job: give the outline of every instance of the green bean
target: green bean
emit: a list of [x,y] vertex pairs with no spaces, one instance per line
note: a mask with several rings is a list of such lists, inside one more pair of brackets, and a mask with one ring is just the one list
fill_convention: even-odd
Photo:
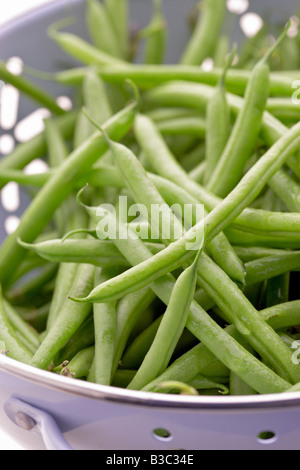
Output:
[[270,256],[252,261],[246,264],[246,281],[247,285],[249,285],[271,279],[285,273],[296,271],[300,270],[300,253],[291,253],[284,256]]
[[[99,125],[102,124],[112,116],[112,110],[106,94],[105,86],[101,78],[97,76],[94,69],[87,70],[87,72],[82,85],[82,89],[84,106],[97,122]],[[93,127],[86,117],[83,112],[80,112],[76,125],[74,136],[74,147],[76,148],[83,144],[85,140],[89,138],[93,134],[94,130]]]
[[49,31],[50,37],[60,46],[62,50],[72,57],[83,63],[87,65],[92,65],[96,64],[101,65],[114,65],[122,67],[126,62],[98,49],[98,48],[90,44],[78,36],[74,35],[70,33],[62,32],[55,31],[52,27]]
[[[122,266],[128,266],[128,263],[116,248],[112,242],[107,240],[88,240],[84,239],[68,240],[63,242],[59,239],[37,244],[29,244],[19,241],[19,243],[27,249],[35,252],[40,256],[49,261],[60,263],[92,264],[99,267],[111,266],[115,265]],[[163,246],[157,243],[146,243],[153,253],[161,251]]]
[[200,390],[217,389],[220,394],[224,395],[228,395],[229,393],[229,389],[224,384],[218,383],[214,380],[210,380],[203,376],[199,374],[195,378],[190,381],[189,385],[196,389],[196,390]]
[[121,44],[119,42],[118,38],[115,34],[112,23],[107,10],[103,4],[95,0],[88,0],[87,5],[86,19],[89,33],[93,43],[97,48],[106,53],[114,57],[118,58],[122,58]]
[[147,288],[124,297],[119,302],[117,310],[117,324],[114,360],[112,370],[114,375],[120,362],[130,335],[137,322],[154,300],[155,296],[151,289]]
[[[180,81],[176,81],[163,85],[162,85],[147,92],[144,96],[145,102],[157,105],[181,107],[188,107],[194,109],[205,110],[207,106],[208,101],[212,96],[214,92],[214,88],[207,85]],[[269,113],[266,110],[263,116],[262,132],[261,136],[264,141],[271,145],[273,144],[286,133],[287,129],[282,123]],[[244,100],[237,96],[229,93],[227,95],[228,103],[232,113],[236,116],[244,106]]]
[[93,316],[91,314],[79,328],[75,333],[66,343],[60,351],[55,362],[57,364],[61,363],[65,361],[70,361],[82,350],[94,345],[95,341],[95,337],[94,324]]
[[[128,347],[125,352],[122,358],[121,364],[123,368],[136,369],[140,366],[144,358],[149,350],[157,332],[159,326],[162,319],[162,315],[154,321],[136,337]],[[197,340],[188,330],[184,330],[182,335],[178,342],[173,356],[178,357],[183,354],[186,350],[194,345]]]
[[224,73],[221,78],[214,94],[207,107],[207,112],[206,116],[207,122],[206,145],[206,167],[205,171],[204,184],[208,184],[221,157],[225,148],[230,135],[230,111],[227,103],[225,85],[226,73],[231,66],[237,49],[235,47],[226,63]]
[[0,62],[0,79],[3,80],[18,89],[28,97],[33,100],[37,103],[47,108],[56,115],[60,115],[65,114],[65,111],[56,103],[55,99],[44,90],[29,81],[24,77],[19,75],[15,75],[9,72],[4,62]]
[[[228,279],[227,283],[226,275],[204,254],[198,269],[198,280],[209,295],[230,319],[240,333],[248,338],[249,343],[261,356],[266,358],[276,369],[279,373],[293,381],[297,380],[297,376],[300,371],[296,366],[290,366],[291,359],[288,360],[289,352],[284,346],[274,331],[267,325],[253,306],[239,290],[236,285]],[[280,357],[274,358],[281,349]],[[282,362],[283,355],[287,358]],[[274,355],[274,346],[277,352]],[[223,288],[217,288],[220,284]]]
[[203,13],[198,21],[195,30],[181,59],[181,64],[188,65],[200,65],[204,59],[210,56],[214,53],[224,18],[226,9],[226,4],[225,0],[206,0],[203,6]]
[[[74,185],[83,171],[91,166],[104,154],[107,149],[107,145],[103,137],[98,132],[92,136],[81,146],[73,152],[60,168],[60,171],[53,176],[38,194],[24,214],[17,230],[7,238],[0,250],[0,279],[4,284],[9,282],[10,278],[21,261],[25,253],[24,248],[18,245],[17,241],[19,237],[26,242],[32,242],[47,224],[52,217],[55,211],[71,192]],[[116,115],[104,126],[110,135],[117,140],[126,134],[131,126],[136,104],[129,104],[127,108]]]
[[22,342],[26,344],[28,349],[34,354],[37,349],[40,345],[39,335],[38,334],[17,312],[6,300],[3,300],[4,307],[8,320],[13,328],[15,329],[15,333],[19,335]]
[[[83,323],[88,316],[91,310],[91,305],[86,305],[82,309],[82,305],[76,306],[67,298],[55,323],[50,329],[46,337],[37,351],[34,356],[31,363],[34,366],[43,369],[47,369],[54,357],[59,351],[64,344],[68,341]],[[83,295],[91,290],[93,283],[95,268],[90,265],[82,265],[78,268],[72,287],[71,292],[82,292]]]
[[5,350],[7,350],[7,355],[12,358],[27,364],[31,363],[32,355],[15,334],[15,330],[9,321],[4,305],[2,293],[2,289],[0,289],[0,326],[1,324],[0,333],[0,339],[5,345]]
[[[242,211],[260,192],[270,177],[272,177],[276,172],[299,145],[300,135],[299,137],[300,126],[296,125],[272,147],[244,177],[242,180],[227,198],[212,211],[205,219],[205,225],[208,227],[207,232],[207,239],[208,241],[233,221]],[[178,264],[179,254],[182,249],[181,256],[183,260],[187,255],[185,247],[187,243],[203,230],[203,222],[201,221],[186,233],[182,239],[173,243],[161,253],[159,253],[146,262],[137,267],[134,271],[141,269],[142,271],[139,281],[145,280],[152,281],[155,269],[157,270],[156,277],[158,277],[173,267],[173,270]],[[122,291],[125,285],[129,286],[130,270],[123,274],[127,281],[122,286]],[[136,283],[135,275],[132,275],[133,283]],[[151,274],[147,279],[147,268]],[[140,288],[144,285],[138,282]],[[110,284],[110,294],[112,294],[111,286]]]
[[123,52],[123,55],[126,60],[129,54],[129,24],[129,9],[128,0],[104,0],[105,5],[116,34],[116,38],[119,40],[120,46]]
[[163,382],[158,385],[157,388],[156,392],[161,393],[175,393],[175,390],[180,390],[179,394],[181,395],[185,395],[198,396],[198,392],[195,388],[190,385],[186,384],[182,382],[174,381],[169,381],[167,382]]
[[162,316],[160,316],[147,328],[137,336],[125,351],[121,362],[122,366],[126,369],[135,369],[139,368],[143,361],[152,344],[160,324],[162,320]]
[[[105,304],[95,304],[93,308],[94,315],[95,337],[95,355],[94,359],[95,363],[95,382],[104,385],[110,385],[112,378],[112,369],[114,354],[114,345],[116,336],[117,316],[116,304],[113,301]],[[109,271],[97,271],[95,277],[95,286],[102,282],[109,279],[113,273]]]
[[202,139],[205,137],[206,131],[206,124],[204,120],[200,117],[185,117],[178,119],[173,119],[162,121],[157,124],[158,129],[160,130],[162,134],[170,136],[175,135],[175,136],[179,135],[196,137]]
[[[169,367],[165,372],[143,389],[145,391],[155,391],[158,384],[163,381],[172,380],[178,380],[188,382],[200,373],[208,377],[212,375],[228,376],[228,371],[203,344],[199,344],[174,362]],[[231,333],[235,338],[234,328],[228,327],[225,329],[229,336]],[[241,339],[238,334],[237,336],[240,341]]]
[[246,231],[238,229],[234,227],[230,227],[224,231],[230,242],[234,245],[241,245],[245,247],[256,246],[267,247],[271,247],[279,249],[295,249],[299,250],[300,246],[300,241],[296,234],[293,234],[285,232],[277,233],[268,231],[249,229]]
[[[223,68],[216,68],[211,71],[204,71],[198,66],[166,65],[154,66],[156,65],[138,65],[124,64],[122,68],[118,66],[110,65],[98,67],[97,71],[104,80],[113,83],[121,83],[128,79],[133,80],[140,88],[147,89],[168,82],[176,80],[183,80],[189,82],[193,85],[199,83],[214,86],[217,84],[223,72]],[[293,82],[299,77],[285,76],[277,72],[270,75],[270,95],[273,96],[291,97]],[[226,80],[226,87],[228,91],[243,96],[245,92],[251,73],[250,71],[234,69],[228,72]],[[57,73],[54,77],[61,84],[74,86],[81,84],[86,72],[85,68],[78,68]]]
[[176,119],[183,118],[199,117],[200,112],[186,108],[154,108],[156,109],[151,109],[144,114],[156,123],[164,121],[168,121]]
[[[235,225],[226,230],[236,245],[244,241],[246,246],[253,246],[266,245],[276,247],[284,247],[299,248],[300,239],[296,233],[300,231],[299,221],[300,223],[299,214],[281,213],[275,213],[268,211],[246,208],[235,220]],[[186,175],[179,166],[177,168],[180,173],[176,179],[178,186],[169,180],[150,173],[148,175],[154,183],[165,200],[170,205],[177,203],[182,204],[190,204],[194,205],[204,202],[210,211],[223,201],[214,196],[199,185],[195,185],[193,181],[186,179]],[[101,166],[101,171],[97,170],[93,171],[88,177],[90,184],[101,187],[106,184],[113,185],[119,188],[124,188],[124,182],[119,173],[115,168],[106,166]],[[167,160],[169,169],[171,161]],[[191,188],[194,196],[190,196]],[[185,191],[181,186],[187,187]],[[167,178],[171,176],[166,174]],[[162,160],[161,165],[165,162]]]
[[243,381],[235,374],[231,373],[230,376],[230,395],[233,396],[246,396],[255,395],[257,394],[255,390]]
[[269,98],[268,100],[266,110],[280,120],[287,118],[292,119],[298,121],[299,119],[299,110],[297,105],[291,99],[283,98]]
[[227,57],[230,52],[230,46],[231,46],[229,37],[224,35],[222,35],[219,39],[219,40],[216,47],[214,57],[214,67],[217,68],[221,67],[219,68],[225,67]]
[[262,258],[276,256],[281,256],[283,259],[287,255],[298,254],[297,252],[277,249],[268,248],[251,246],[252,247],[243,247],[235,246],[234,248],[238,255],[243,261],[245,263],[256,260]]
[[[287,357],[288,353],[271,329],[261,319],[253,307],[241,293],[234,283],[231,283],[223,271],[219,269],[204,255],[198,270],[198,282],[202,282],[202,285],[212,298],[226,309],[239,330],[244,334],[251,335],[251,339],[250,343],[257,349],[262,356],[269,360],[280,374],[290,379],[295,380],[299,371],[295,367],[287,366],[282,361],[282,357]],[[135,283],[135,289],[140,283],[142,278],[150,265],[154,266],[153,260],[156,258],[157,278],[162,274],[160,267],[163,263],[159,262],[160,253],[148,261],[143,263],[131,270],[131,276]],[[113,281],[110,281],[109,285],[103,284],[97,288],[85,299],[74,299],[74,300],[86,302],[93,301],[100,302],[101,294],[106,289],[111,292],[111,299],[114,299],[116,294],[112,294],[112,290]],[[229,311],[222,298],[222,288],[218,292],[212,291],[211,286],[219,276],[218,286],[227,285],[227,296],[232,295],[231,301],[234,305]],[[128,151],[116,144],[114,146],[114,154],[117,159],[119,165],[129,161]],[[178,242],[174,242],[162,254],[164,259],[165,252],[169,251],[170,255],[169,259],[172,264],[180,252]],[[123,283],[119,282],[119,286],[121,286],[121,291],[125,292],[128,284],[128,274],[130,270],[117,278],[122,279]],[[280,357],[274,358],[274,349],[276,343],[276,352],[281,350]],[[149,275],[147,279],[148,283],[155,279]],[[243,311],[243,317],[240,319],[240,311]],[[236,312],[232,318],[232,308]],[[182,240],[188,241],[184,237]],[[184,247],[181,243],[181,249]],[[169,270],[170,264],[168,268],[165,272]],[[259,333],[256,332],[259,327]],[[102,300],[106,297],[103,295]],[[152,196],[151,200],[155,200]],[[246,318],[246,324],[244,324]]]
[[62,369],[61,374],[62,375],[70,377],[73,377],[77,379],[82,379],[87,377],[89,373],[94,357],[95,353],[95,348],[93,345],[92,347],[82,350],[69,362],[67,366]]
[[116,372],[112,382],[112,386],[120,388],[127,388],[127,387],[133,378],[136,372],[137,371],[129,370],[123,370],[121,369]]
[[270,180],[268,184],[279,198],[283,201],[287,208],[292,212],[300,212],[300,192],[299,185],[294,178],[282,169],[277,172]]
[[[281,390],[286,387],[286,382],[268,369],[259,361],[252,356],[235,340],[231,340],[226,332],[215,323],[197,303],[193,302],[191,306],[191,310],[188,318],[187,327],[196,337],[211,348],[214,352],[228,367],[239,375],[250,385],[262,394],[264,390]],[[129,236],[126,240],[117,237],[114,241],[118,248],[133,265],[141,264],[144,260],[151,258],[151,254],[144,245],[142,241],[138,239],[133,239]],[[173,276],[165,275],[160,279],[155,281],[151,286],[157,296],[167,304],[169,301],[174,283]],[[237,288],[236,294],[240,301],[245,302],[246,300]],[[244,364],[250,361],[251,365],[245,369]],[[283,348],[279,343],[279,351]],[[117,226],[117,219],[113,220]],[[273,377],[270,381],[270,373]]]
[[[47,326],[46,328],[48,332],[51,327],[55,322],[60,313],[60,311],[69,293],[75,277],[77,269],[77,264],[73,263],[69,264],[59,262],[59,269],[57,275],[54,291],[47,321]],[[80,207],[75,207],[71,215],[68,219],[67,224],[67,228],[72,229],[83,226],[87,224],[87,219],[85,214]]]
[[[193,188],[194,183],[181,168],[172,155],[163,140],[158,131],[154,126],[149,119],[143,116],[139,115],[135,122],[135,133],[139,142],[146,154],[151,164],[158,173],[181,185],[182,177],[189,182],[188,186]],[[221,234],[210,243],[209,247],[218,263],[229,273],[231,277],[243,284],[245,272],[241,262],[234,253],[225,237]],[[144,203],[145,205],[148,199],[146,196]],[[180,233],[179,230],[175,232]]]
[[289,30],[287,28],[279,39],[262,60],[260,60],[253,70],[246,90],[244,104],[238,116],[225,149],[213,174],[208,185],[208,189],[214,193],[222,197],[226,197],[240,180],[246,163],[254,149],[261,129],[263,117],[269,92],[269,80],[270,68],[267,61],[271,54],[278,45],[283,40]]
[[166,28],[162,10],[162,0],[153,0],[154,8],[153,16],[151,20],[150,27],[157,28],[148,38],[146,42],[145,49],[145,53],[144,64],[163,64],[164,60],[166,45]]
[[[69,153],[68,149],[54,121],[47,119],[49,120],[45,120],[45,131],[48,151],[48,155],[49,163],[51,168],[59,167],[64,161],[67,157]],[[56,211],[54,216],[58,231],[61,236],[64,233],[65,225],[68,214],[68,202],[70,201],[65,201],[63,205]]]
[[131,389],[140,389],[153,380],[166,369],[180,337],[185,327],[192,300],[195,293],[197,274],[197,268],[202,251],[201,247],[193,264],[182,273],[178,278],[174,286],[168,305],[167,309],[159,326],[157,333],[153,342],[134,378],[127,388]]

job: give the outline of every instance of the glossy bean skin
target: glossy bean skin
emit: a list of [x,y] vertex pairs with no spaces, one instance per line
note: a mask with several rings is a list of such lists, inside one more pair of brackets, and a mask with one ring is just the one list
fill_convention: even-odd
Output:
[[[50,329],[46,337],[34,356],[31,363],[34,366],[43,369],[47,369],[55,356],[63,346],[72,336],[83,323],[91,312],[91,306],[89,305],[79,308],[74,307],[74,303],[67,299],[63,305],[58,318]],[[72,287],[71,292],[80,292],[85,293],[90,291],[93,285],[95,271],[95,267],[91,265],[82,265],[78,268]]]
[[[117,320],[117,311],[115,301],[103,304],[96,304],[93,306],[93,310],[95,333],[95,355],[94,359],[95,375],[95,382],[104,385],[110,385],[112,378],[112,369],[114,354],[114,346],[116,334]],[[108,279],[113,275],[113,271],[105,271],[97,270],[95,276],[95,286]]]

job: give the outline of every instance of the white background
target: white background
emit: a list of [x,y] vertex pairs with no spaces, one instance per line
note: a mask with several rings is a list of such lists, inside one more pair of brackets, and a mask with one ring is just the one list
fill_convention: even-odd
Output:
[[[0,26],[8,21],[21,14],[29,10],[38,6],[49,2],[54,0],[11,0],[2,2],[1,9]],[[0,429],[0,450],[24,450],[18,445]]]

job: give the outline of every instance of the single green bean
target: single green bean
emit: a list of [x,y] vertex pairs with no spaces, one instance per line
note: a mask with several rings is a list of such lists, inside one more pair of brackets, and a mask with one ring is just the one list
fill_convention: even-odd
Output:
[[[82,304],[79,309],[67,298],[55,323],[50,329],[46,337],[37,351],[34,356],[31,363],[34,366],[43,369],[47,369],[52,360],[62,347],[73,335],[83,323],[88,316],[91,310],[91,306],[87,305],[82,308]],[[78,268],[72,287],[71,292],[84,294],[88,292],[92,289],[95,271],[94,267],[90,265],[82,265]]]
[[95,347],[93,346],[82,350],[69,362],[67,366],[62,369],[61,374],[62,375],[78,379],[82,379],[87,377],[91,368],[95,353]]
[[298,182],[283,169],[281,169],[271,178],[268,184],[274,192],[281,200],[291,212],[300,212],[300,190]]
[[[80,239],[63,241],[59,239],[37,244],[26,244],[20,241],[19,241],[25,248],[35,252],[40,256],[49,261],[60,263],[92,264],[99,267],[111,266],[115,265],[122,266],[128,266],[128,263],[116,248],[111,241],[105,240]],[[162,250],[163,245],[156,243],[146,243],[153,253],[156,253]]]
[[[127,79],[133,80],[140,88],[145,89],[151,88],[161,84],[175,80],[183,80],[188,82],[192,85],[199,83],[216,86],[223,73],[223,68],[216,68],[211,71],[204,71],[198,66],[168,65],[137,65],[125,64],[121,67],[112,65],[102,66],[97,68],[98,73],[106,81],[113,83],[122,83]],[[237,95],[244,96],[245,91],[252,71],[237,69],[228,71],[226,79],[226,86],[227,90]],[[270,75],[270,95],[273,96],[291,97],[293,93],[292,83],[299,77],[285,76],[277,72]],[[74,86],[81,84],[86,72],[85,68],[78,68],[57,73],[54,77],[61,84]]]
[[226,0],[206,0],[203,6],[203,12],[197,23],[195,30],[181,59],[181,64],[186,65],[200,65],[204,59],[214,54],[219,34],[220,33],[226,10]]
[[121,45],[116,35],[110,18],[107,10],[103,4],[95,0],[88,0],[87,4],[86,19],[88,30],[93,43],[100,50],[114,57],[122,59]]
[[[105,304],[95,304],[93,308],[94,316],[95,338],[95,382],[102,385],[110,385],[112,378],[112,370],[114,354],[114,348],[116,335],[117,319],[117,314],[116,305],[113,301]],[[110,270],[104,271],[96,270],[94,286],[108,279],[114,274]]]
[[231,67],[233,59],[236,53],[236,48],[235,48],[226,63],[223,74],[218,84],[214,95],[208,104],[206,118],[207,122],[206,145],[206,167],[205,171],[204,184],[208,184],[223,153],[230,135],[230,111],[227,102],[225,84],[226,74],[229,68]]
[[124,58],[127,59],[129,54],[129,9],[128,0],[104,0],[105,5],[114,29],[116,34],[115,35],[120,44],[120,48],[122,49]]
[[284,256],[269,256],[265,258],[257,259],[246,264],[246,283],[248,286],[257,283],[279,276],[279,275],[294,271],[299,271],[300,267],[300,253],[291,253]]
[[161,65],[164,61],[166,48],[166,29],[165,22],[162,10],[162,0],[153,0],[154,10],[152,18],[150,23],[150,27],[156,29],[147,39],[145,47],[145,51],[144,64],[159,64]]
[[276,256],[280,256],[284,258],[287,255],[298,254],[298,252],[284,250],[278,249],[274,249],[266,247],[254,247],[256,246],[247,247],[233,246],[238,255],[243,261],[244,263],[248,263],[255,260],[262,258]]

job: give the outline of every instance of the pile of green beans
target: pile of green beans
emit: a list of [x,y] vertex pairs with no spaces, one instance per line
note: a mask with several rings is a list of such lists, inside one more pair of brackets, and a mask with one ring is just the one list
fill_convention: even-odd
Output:
[[[67,55],[80,61],[83,67],[65,70],[52,75],[40,73],[40,77],[74,87],[74,95],[81,97],[81,108],[66,112],[61,109],[47,91],[32,84],[30,78],[11,74],[4,63],[0,62],[0,78],[52,113],[45,123],[44,131],[0,160],[0,189],[13,180],[34,195],[16,230],[0,246],[0,353],[53,374],[101,385],[158,393],[198,395],[246,395],[297,392],[300,387],[300,364],[297,360],[300,317],[299,281],[300,259],[300,112],[293,100],[296,72],[300,67],[299,38],[289,35],[290,23],[276,31],[277,42],[270,44],[271,27],[266,24],[256,36],[237,46],[221,32],[226,21],[226,0],[204,0],[190,38],[177,64],[165,65],[169,28],[164,13],[163,0],[153,0],[153,12],[147,28],[130,34],[130,2],[126,0],[87,0],[86,20],[90,42],[61,30],[69,22],[64,20],[50,27],[48,33]],[[41,174],[29,175],[24,168],[37,157],[48,161],[49,169]],[[205,73],[200,65],[208,57],[213,58],[216,67]],[[140,47],[144,55],[142,64],[135,64],[135,54]],[[157,218],[153,208],[160,208]]]

